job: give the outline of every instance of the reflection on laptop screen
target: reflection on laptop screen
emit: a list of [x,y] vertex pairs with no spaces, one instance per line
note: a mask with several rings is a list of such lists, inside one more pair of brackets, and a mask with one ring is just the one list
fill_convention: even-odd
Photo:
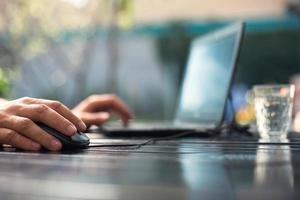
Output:
[[228,33],[217,35],[208,35],[207,37],[194,40],[191,49],[183,84],[177,112],[176,121],[196,123],[202,122],[211,123],[219,123],[222,119],[228,92],[236,59],[239,39],[239,31],[232,31]]

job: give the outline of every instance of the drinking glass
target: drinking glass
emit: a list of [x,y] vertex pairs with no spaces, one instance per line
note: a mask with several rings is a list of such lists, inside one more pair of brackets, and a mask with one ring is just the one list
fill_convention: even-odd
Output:
[[295,86],[286,84],[287,85],[258,85],[253,87],[254,93],[254,98],[256,117],[257,125],[259,134],[261,138],[265,138],[282,139],[287,138],[287,134],[291,123],[293,102],[294,94],[295,90]]

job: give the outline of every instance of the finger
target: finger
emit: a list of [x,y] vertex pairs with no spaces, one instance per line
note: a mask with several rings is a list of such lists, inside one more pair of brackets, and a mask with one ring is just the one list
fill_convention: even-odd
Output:
[[47,100],[41,99],[30,98],[26,97],[28,98],[22,98],[22,100],[21,101],[27,104],[44,104],[48,106],[54,110],[62,116],[67,119],[76,126],[77,129],[81,131],[85,131],[86,130],[86,126],[82,120],[72,113],[73,112],[69,109],[63,104],[58,101]]
[[44,104],[13,104],[15,105],[11,105],[9,109],[13,109],[15,115],[31,119],[34,121],[42,122],[47,125],[51,127],[52,127],[58,131],[70,136],[75,134],[77,132],[77,128],[67,119],[62,116],[54,110],[51,108]]
[[56,139],[52,136],[48,134],[43,130],[36,125],[33,121],[27,118],[16,116],[11,116],[9,117],[3,118],[0,122],[0,126],[13,130],[26,137],[40,144],[46,148],[52,151],[57,151],[61,149],[62,148],[62,144]]
[[93,112],[91,111],[96,111],[96,110],[105,108],[110,110],[114,112],[120,116],[124,124],[127,124],[129,120],[133,118],[133,116],[129,109],[122,100],[121,100],[117,97],[113,95],[93,95],[89,100],[89,104],[88,102],[87,110]]
[[84,112],[81,116],[82,120],[86,123],[87,126],[95,125],[99,125],[104,123],[108,121],[110,117],[110,114],[106,112],[92,113]]
[[31,150],[36,151],[40,149],[42,147],[39,144],[21,135],[15,131],[10,129],[2,128],[0,128],[0,143],[3,144],[7,144],[12,146],[18,148],[26,150]]

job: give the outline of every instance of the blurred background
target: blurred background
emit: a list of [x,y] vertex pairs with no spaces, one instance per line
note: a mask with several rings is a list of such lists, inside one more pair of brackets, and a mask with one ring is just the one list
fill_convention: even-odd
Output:
[[[237,110],[236,117],[240,123],[247,123],[254,118],[253,109],[249,100],[251,95],[247,92],[254,84],[271,83],[285,83],[292,82],[298,84],[300,89],[300,59],[300,0],[0,0],[0,93],[2,97],[12,99],[25,96],[54,99],[59,100],[71,107],[87,96],[94,93],[115,93],[127,102],[138,118],[147,119],[170,119],[173,115],[182,76],[186,63],[190,43],[193,38],[226,25],[237,20],[245,20],[247,24],[246,33],[243,43],[233,90],[234,105]],[[298,103],[294,108],[300,110]]]

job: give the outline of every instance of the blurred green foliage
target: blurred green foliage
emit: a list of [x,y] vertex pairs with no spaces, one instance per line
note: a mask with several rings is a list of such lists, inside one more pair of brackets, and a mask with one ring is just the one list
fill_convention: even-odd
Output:
[[9,84],[15,74],[24,62],[24,60],[46,51],[49,46],[48,38],[52,36],[56,30],[50,22],[52,7],[50,6],[45,7],[43,1],[35,0],[28,1],[26,0],[19,0],[9,1],[7,0],[2,2],[1,7],[0,20],[3,22],[0,35],[0,95],[5,97],[9,96],[10,89]]
[[45,7],[44,1],[34,0],[15,0],[13,1],[6,1],[8,2],[2,6],[4,6],[3,11],[0,15],[1,19],[6,24],[1,28],[5,28],[2,31],[2,35],[4,39],[2,44],[6,45],[6,47],[11,49],[11,51],[15,54],[15,58],[18,62],[23,57],[27,58],[46,51],[49,44],[48,38],[57,33],[57,28],[51,17],[54,7],[52,4]]
[[4,70],[0,68],[0,97],[4,98],[7,97],[10,91],[10,82],[8,76],[9,78],[9,72]]
[[118,24],[121,29],[125,30],[129,30],[133,25],[133,1],[131,0],[120,0],[116,11],[117,12],[118,20]]

